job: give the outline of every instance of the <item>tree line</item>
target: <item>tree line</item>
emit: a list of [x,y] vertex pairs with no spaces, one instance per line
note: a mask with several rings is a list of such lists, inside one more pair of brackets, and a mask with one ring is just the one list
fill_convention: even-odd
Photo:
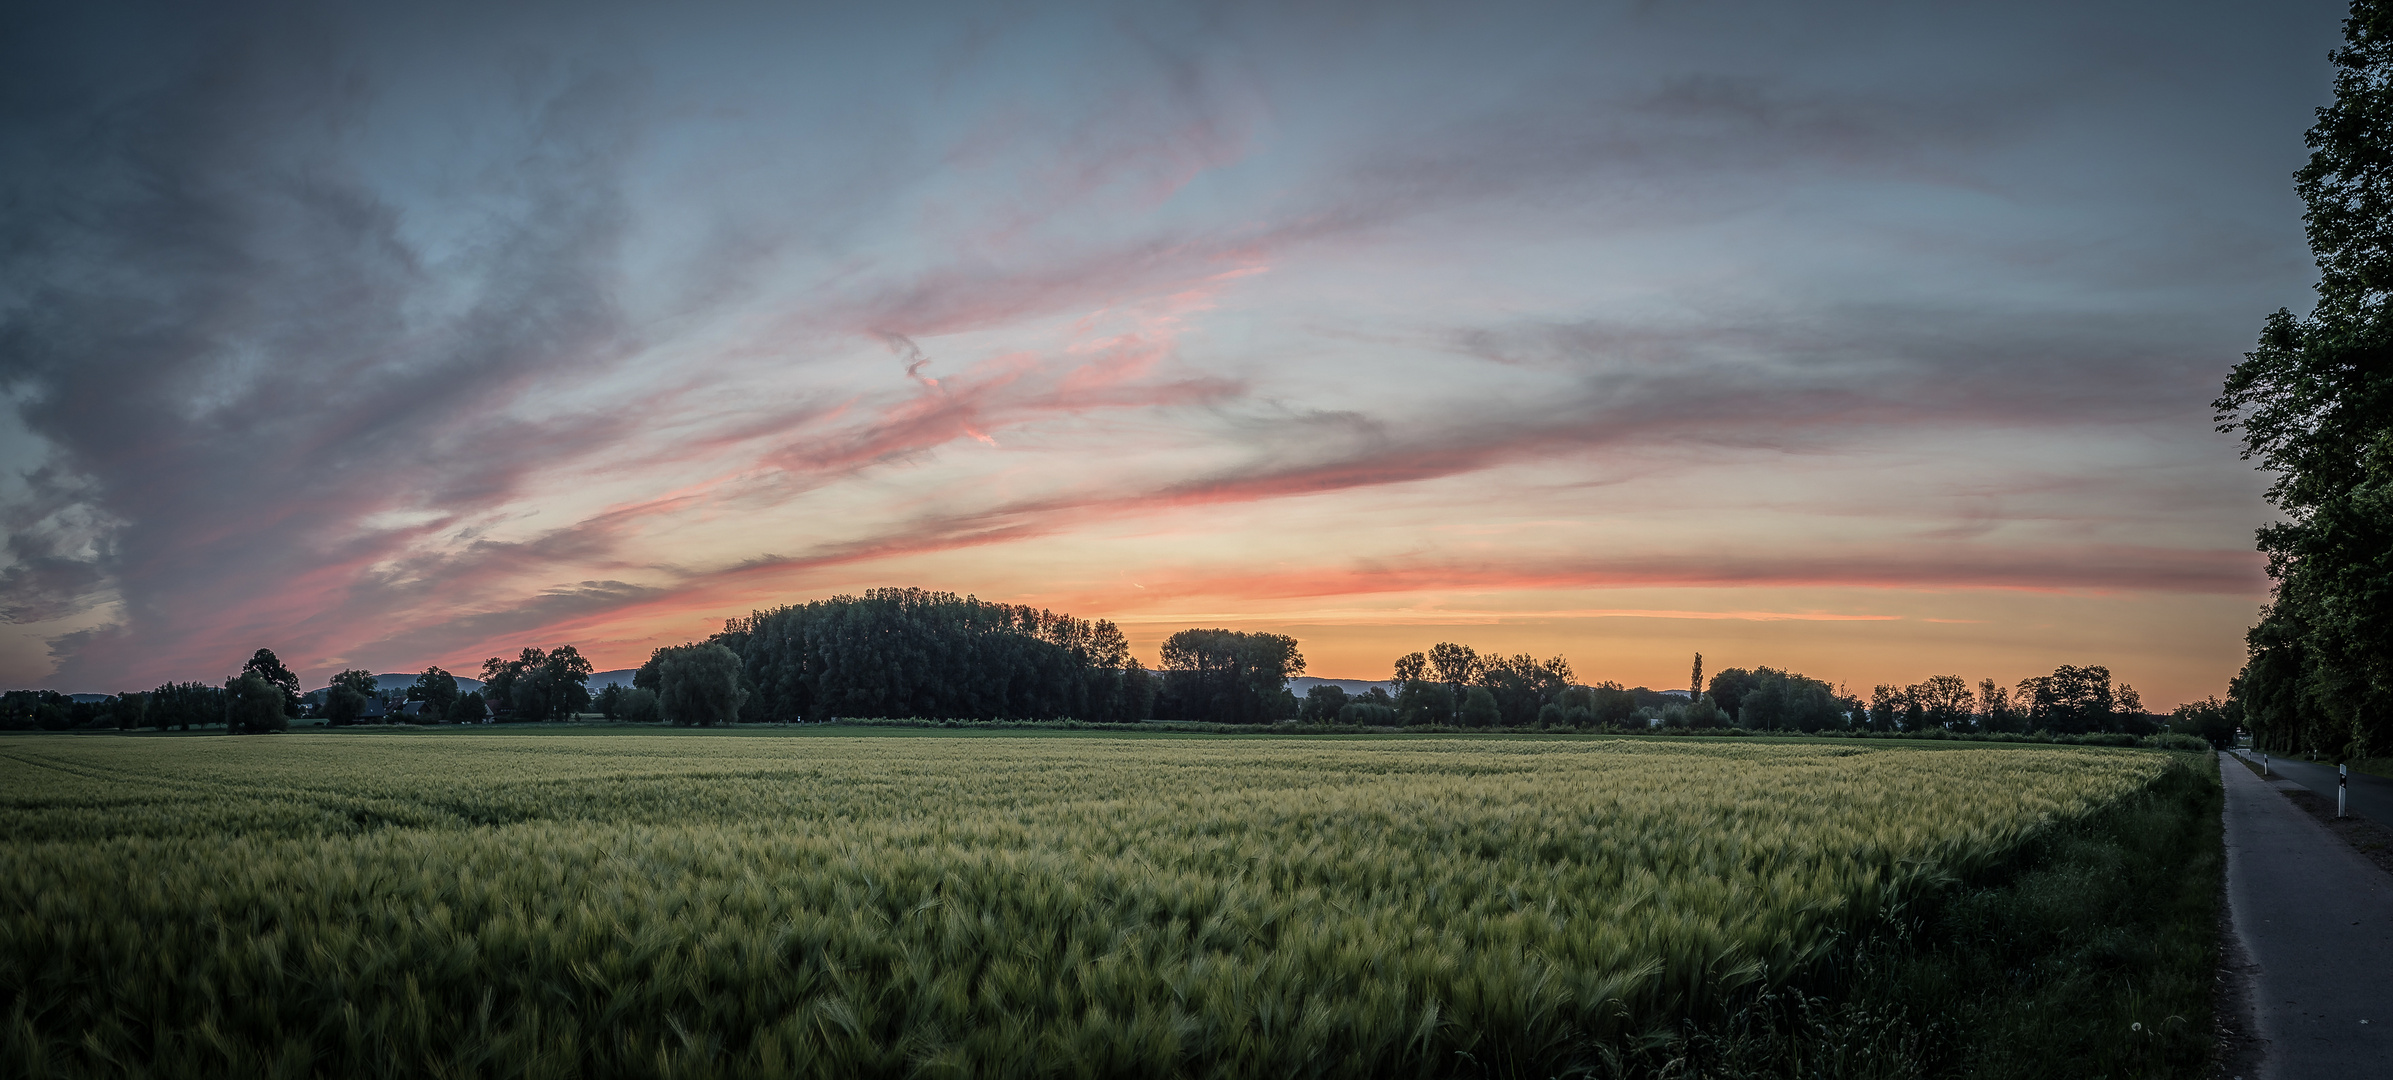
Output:
[[[1357,696],[1329,683],[1310,688],[1300,716],[1312,721],[1384,725],[1442,725],[1459,727],[1720,728],[1794,732],[1857,730],[1908,732],[1936,729],[1955,732],[2156,733],[2165,722],[2145,714],[2133,686],[2117,684],[2106,667],[2062,665],[2049,675],[2029,677],[2011,686],[1941,674],[1908,686],[1878,685],[1866,700],[1819,679],[1768,667],[1724,669],[1705,682],[1697,653],[1686,691],[1657,691],[1606,681],[1591,686],[1578,684],[1566,659],[1481,653],[1466,645],[1442,642],[1392,662],[1394,694],[1375,686]],[[2218,717],[2179,710],[2187,730],[2201,720],[2215,734]],[[2232,737],[2231,722],[2218,742]]]
[[1427,650],[1398,657],[1393,664],[1393,696],[1376,687],[1352,699],[1339,686],[1321,685],[1309,689],[1303,715],[1311,719],[1352,723],[1438,724],[1471,727],[1526,726],[1540,722],[1586,724],[1625,718],[1635,707],[1633,695],[1610,683],[1597,688],[1576,687],[1569,662],[1558,656],[1540,661],[1528,655],[1482,655],[1471,647],[1441,642]]
[[2130,684],[2114,683],[2109,668],[2099,665],[2061,665],[2048,675],[2030,676],[2008,687],[1988,677],[1973,683],[1957,675],[1935,675],[1911,685],[1876,684],[1866,700],[1816,679],[1767,667],[1726,669],[1713,676],[1707,702],[1722,714],[1721,724],[1757,730],[1803,731],[1856,730],[1891,732],[2027,733],[2040,731],[2058,735],[2099,733],[2156,734],[2164,727],[2163,719],[2144,713],[2140,696]]
[[428,667],[410,687],[383,691],[373,673],[358,668],[341,671],[324,690],[302,695],[299,680],[269,648],[258,649],[237,673],[218,685],[196,682],[169,682],[149,691],[124,691],[100,701],[80,702],[54,691],[12,691],[0,695],[0,729],[66,730],[92,728],[183,730],[221,725],[234,734],[285,731],[292,720],[311,716],[337,727],[362,722],[377,705],[385,719],[397,716],[407,703],[421,703],[407,718],[417,723],[474,722],[493,714],[484,702],[493,695],[507,703],[498,714],[543,719],[563,718],[591,701],[582,684],[592,669],[569,644],[552,653],[529,647],[516,661],[493,659],[485,665],[485,691],[462,692],[454,676],[437,666]]
[[1956,731],[1997,732],[2048,731],[2059,735],[2114,731],[2140,735],[2158,733],[2162,721],[2145,713],[2138,693],[2127,683],[2114,684],[2107,667],[2062,665],[2049,675],[2026,678],[2009,688],[1985,678],[1973,686],[1960,676],[1940,675],[1906,687],[1875,686],[1868,709],[1870,727],[1877,730],[1913,730],[1934,726]]
[[[403,690],[382,691],[369,671],[345,669],[306,702],[328,725],[357,723],[375,702],[417,723],[563,720],[594,710],[609,718],[690,726],[896,716],[943,720],[1074,719],[1099,722],[1180,721],[1257,725],[1292,719],[1353,725],[1587,729],[1730,728],[1765,731],[2153,733],[2162,722],[2143,713],[2138,694],[2103,667],[2065,665],[2009,686],[1940,674],[1908,686],[1878,685],[1865,699],[1819,679],[1766,666],[1724,669],[1705,681],[1699,653],[1684,692],[1578,682],[1567,659],[1488,653],[1447,641],[1393,660],[1391,686],[1352,696],[1334,684],[1315,685],[1300,703],[1285,687],[1306,665],[1294,637],[1193,627],[1164,640],[1155,672],[1140,665],[1114,623],[942,592],[892,588],[752,612],[706,640],[655,649],[627,686],[587,690],[593,665],[571,644],[485,660],[480,691],[462,692],[456,677],[434,665]],[[221,686],[175,683],[97,703],[76,703],[52,692],[20,691],[0,697],[0,727],[224,726],[235,732],[283,730],[302,707],[297,678],[266,648]],[[2233,707],[2213,700],[2180,708],[2170,725],[2224,742],[2234,734]]]
[[183,730],[222,724],[231,732],[283,731],[299,709],[298,678],[267,648],[253,654],[238,674],[227,677],[221,685],[169,682],[149,691],[124,691],[100,701],[78,702],[68,695],[46,690],[18,690],[0,694],[0,730],[17,729],[69,730],[84,728]]

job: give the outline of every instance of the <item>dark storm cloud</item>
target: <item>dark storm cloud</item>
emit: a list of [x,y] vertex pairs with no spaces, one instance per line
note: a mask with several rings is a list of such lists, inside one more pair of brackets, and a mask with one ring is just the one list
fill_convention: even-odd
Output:
[[[100,37],[59,43],[95,52],[80,76],[26,87],[26,68],[3,97],[42,99],[40,114],[12,117],[8,203],[40,212],[6,214],[0,380],[31,395],[23,419],[57,449],[55,468],[81,478],[29,513],[49,518],[79,505],[124,524],[73,566],[40,552],[6,579],[12,618],[55,617],[108,581],[125,610],[118,626],[61,642],[62,680],[86,679],[164,656],[199,665],[218,631],[278,631],[311,607],[344,607],[338,571],[387,558],[406,530],[355,538],[349,527],[377,511],[424,508],[449,517],[500,503],[524,469],[606,442],[614,421],[604,416],[511,420],[502,411],[555,376],[604,366],[634,343],[609,294],[608,269],[625,220],[607,163],[623,138],[621,76],[591,72],[539,93],[505,184],[521,195],[521,211],[489,219],[467,266],[428,270],[397,216],[341,155],[371,93],[342,62],[351,41],[308,11],[214,11],[204,26],[147,25],[158,39],[136,55],[114,54]],[[295,578],[313,593],[275,596],[256,586]],[[474,282],[469,297],[454,297],[458,277]]]

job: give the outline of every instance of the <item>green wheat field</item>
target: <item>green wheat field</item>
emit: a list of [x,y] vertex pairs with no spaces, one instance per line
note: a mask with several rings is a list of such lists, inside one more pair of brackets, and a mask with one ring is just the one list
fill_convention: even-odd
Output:
[[512,735],[392,733],[232,738],[21,737],[0,744],[0,1056],[35,1073],[201,1075],[1441,1075],[1457,1070],[1540,1075],[1803,971],[1898,905],[2150,784],[2171,766],[2166,754],[2108,750],[1701,744],[1598,740]]

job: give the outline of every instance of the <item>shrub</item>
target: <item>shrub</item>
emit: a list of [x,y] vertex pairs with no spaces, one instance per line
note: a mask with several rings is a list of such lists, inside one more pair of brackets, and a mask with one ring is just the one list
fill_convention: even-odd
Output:
[[1397,721],[1397,711],[1390,706],[1364,702],[1349,702],[1338,711],[1334,720],[1341,724],[1361,726],[1393,726]]

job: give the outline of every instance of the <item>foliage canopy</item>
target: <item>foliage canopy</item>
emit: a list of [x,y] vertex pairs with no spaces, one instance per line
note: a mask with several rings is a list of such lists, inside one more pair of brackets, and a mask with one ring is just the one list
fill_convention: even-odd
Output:
[[2231,372],[2215,405],[2220,431],[2242,434],[2243,457],[2276,474],[2267,496],[2285,517],[2257,534],[2274,586],[2271,602],[2248,635],[2249,657],[2231,692],[2261,746],[2363,756],[2393,750],[2393,598],[2393,4],[2358,0],[2344,26],[2346,45],[2333,54],[2337,93],[2306,135],[2312,156],[2295,180],[2306,205],[2307,237],[2320,271],[2316,304],[2306,318],[2282,309],[2269,317],[2254,350]]
[[[724,631],[708,639],[739,654],[751,696],[743,711],[744,718],[782,722],[838,716],[922,717],[932,719],[1076,718],[1105,721],[1144,718],[1144,675],[1130,659],[1127,642],[1114,623],[915,588],[889,588],[766,610],[728,621]],[[657,670],[645,665],[634,684],[661,691]]]

